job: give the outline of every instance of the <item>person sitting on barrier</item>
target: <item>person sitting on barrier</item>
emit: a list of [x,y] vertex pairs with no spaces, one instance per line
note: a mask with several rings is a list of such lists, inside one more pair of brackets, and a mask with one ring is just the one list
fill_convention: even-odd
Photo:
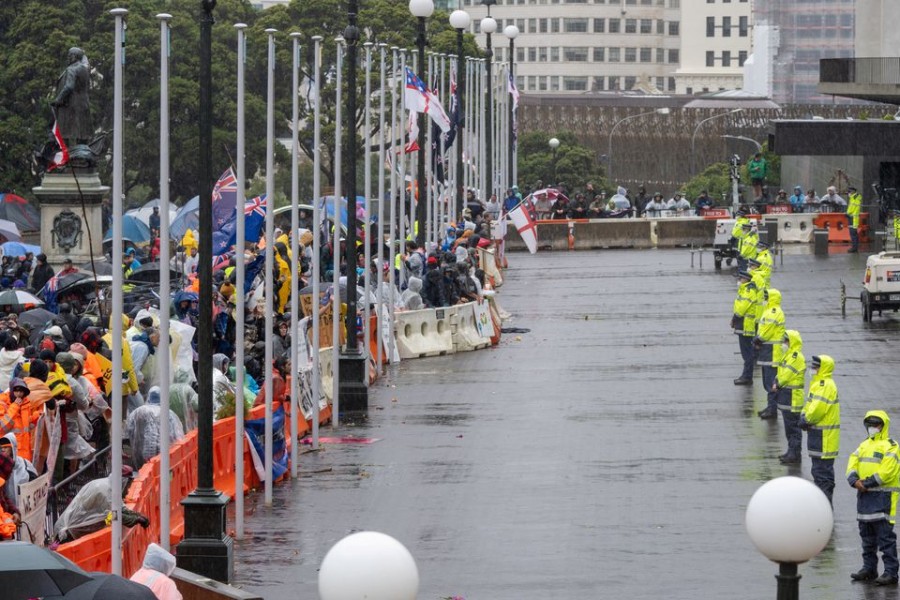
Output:
[[702,190],[699,195],[695,202],[695,206],[698,214],[703,214],[701,212],[715,207],[715,203],[709,195],[707,190]]
[[470,265],[466,262],[458,262],[456,265],[457,274],[456,279],[457,286],[459,290],[459,302],[463,303],[481,300],[481,295],[479,290],[470,274]]
[[804,210],[807,212],[818,212],[819,210],[821,200],[816,194],[815,190],[811,188],[806,191],[804,203]]
[[774,200],[774,204],[779,205],[788,205],[790,204],[787,193],[784,189],[779,189]]
[[183,596],[178,590],[176,584],[170,577],[176,567],[175,557],[160,546],[152,542],[147,548],[141,568],[131,576],[130,580],[145,586],[151,590],[158,600],[182,600]]
[[[160,453],[160,422],[162,415],[160,400],[160,390],[158,386],[153,386],[148,393],[147,404],[136,409],[129,414],[124,431],[125,435],[130,442],[132,453],[132,462],[135,470],[139,470],[145,463]],[[169,434],[171,444],[185,437],[181,422],[173,411],[169,408]]]
[[423,283],[422,298],[426,306],[430,308],[437,308],[449,306],[446,286],[443,274],[437,257],[429,257],[427,260],[427,269]]
[[648,201],[644,208],[644,216],[654,218],[658,218],[666,208],[667,203],[664,201],[662,193],[657,192],[649,202]]
[[552,205],[550,209],[550,219],[559,220],[567,218],[568,212],[568,199],[564,196],[560,195]]
[[675,211],[678,216],[684,216],[689,214],[691,210],[690,202],[679,192],[675,192],[674,197],[667,202],[667,209]]
[[607,201],[605,191],[601,191],[595,195],[588,208],[588,218],[596,218],[601,217],[605,210]]
[[419,247],[415,240],[408,240],[406,243],[406,254],[400,257],[403,264],[403,272],[404,278],[407,282],[410,277],[423,277],[425,268],[425,253],[423,249]]
[[793,188],[793,193],[788,199],[794,213],[803,213],[803,206],[805,202],[805,197],[803,193],[802,188],[799,184]]
[[835,186],[828,186],[826,195],[822,196],[820,200],[823,209],[832,212],[844,212],[848,203],[839,195],[837,193]]
[[574,201],[570,203],[568,216],[572,219],[582,219],[587,218],[587,214],[588,208],[585,199],[584,194],[578,193],[575,197]]
[[401,295],[400,300],[402,308],[408,310],[419,310],[425,307],[421,294],[423,283],[421,279],[417,277],[411,277],[408,283],[408,287]]
[[608,206],[609,212],[618,212],[631,210],[631,203],[627,196],[627,191],[623,186],[618,186],[616,194],[609,200]]

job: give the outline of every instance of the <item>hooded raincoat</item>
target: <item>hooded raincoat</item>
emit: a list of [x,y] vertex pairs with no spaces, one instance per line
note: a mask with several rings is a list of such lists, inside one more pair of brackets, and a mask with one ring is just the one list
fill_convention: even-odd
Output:
[[846,472],[848,483],[854,487],[857,481],[862,481],[867,491],[857,491],[857,521],[874,521],[886,518],[891,524],[895,523],[896,506],[900,487],[900,462],[898,462],[898,444],[889,437],[889,429],[890,419],[886,412],[879,410],[871,410],[866,413],[866,418],[873,417],[880,418],[884,424],[881,430],[873,437],[865,439],[850,456]]
[[176,566],[175,557],[157,544],[151,543],[147,548],[142,566],[130,579],[149,588],[159,600],[182,600],[183,596],[178,590],[175,583],[170,577]]
[[[802,338],[797,330],[786,330],[785,334],[788,339],[788,348],[786,352],[782,352],[777,366],[776,381],[778,388],[782,389],[791,390],[790,394],[779,395],[779,409],[799,414],[804,406],[804,391],[806,364],[802,349]],[[786,399],[790,399],[790,404],[781,404]]]
[[[160,421],[162,408],[159,404],[159,388],[155,386],[148,392],[148,403],[132,411],[128,416],[126,424],[125,433],[131,444],[134,467],[139,469],[151,458],[160,452]],[[169,435],[171,444],[184,437],[182,424],[177,415],[170,408],[168,417],[169,421]]]
[[835,459],[838,455],[840,436],[840,408],[837,389],[832,377],[834,369],[834,360],[829,356],[821,354],[819,372],[813,376],[810,383],[806,401],[801,413],[801,426],[808,425],[807,447],[810,456],[823,459]]

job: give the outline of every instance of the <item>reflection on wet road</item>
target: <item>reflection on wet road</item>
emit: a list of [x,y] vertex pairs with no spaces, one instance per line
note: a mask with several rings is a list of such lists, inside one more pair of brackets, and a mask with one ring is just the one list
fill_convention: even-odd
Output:
[[[754,415],[765,403],[759,377],[753,390],[732,385],[740,369],[737,341],[728,327],[736,283],[729,274],[691,268],[687,250],[513,254],[500,302],[515,317],[506,325],[531,329],[530,333],[505,335],[500,346],[486,351],[402,362],[371,389],[369,422],[322,434],[382,438],[374,445],[330,445],[302,456],[303,477],[276,487],[273,509],[263,507],[261,493],[248,498],[247,538],[235,545],[237,582],[270,598],[317,599],[317,569],[328,548],[348,533],[368,529],[390,533],[409,548],[420,568],[422,600],[459,595],[471,600],[626,598],[774,598],[776,568],[753,548],[743,528],[744,508],[760,483],[783,474],[810,475],[807,456],[799,469],[781,466],[776,457],[785,450],[782,423],[761,421]],[[776,270],[771,284],[783,292],[787,325],[802,332],[806,357],[825,352],[834,357],[844,425],[835,496],[836,525],[832,542],[820,556],[800,568],[802,597],[822,599],[896,598],[896,592],[850,583],[849,574],[860,566],[854,492],[841,481],[847,457],[865,434],[861,421],[866,409],[883,408],[893,417],[900,415],[897,393],[900,317],[887,315],[864,325],[857,300],[866,256],[839,255],[824,259],[793,251]],[[840,279],[848,283],[848,317],[840,318]]]

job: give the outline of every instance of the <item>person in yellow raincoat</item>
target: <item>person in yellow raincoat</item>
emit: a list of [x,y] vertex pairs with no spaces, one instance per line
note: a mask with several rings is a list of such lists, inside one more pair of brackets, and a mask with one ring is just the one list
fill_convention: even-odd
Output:
[[[134,396],[140,394],[138,380],[133,367],[133,361],[129,344],[123,335],[122,346],[122,390],[123,396]],[[109,329],[102,339],[110,349],[113,347],[112,332],[112,320],[113,316],[111,315]],[[130,325],[130,321],[126,314],[121,315],[123,326],[123,334],[127,330]],[[112,382],[111,377],[107,383],[107,388],[106,393],[111,395],[112,389]],[[141,398],[139,405],[143,403]],[[131,400],[127,403],[131,405]]]

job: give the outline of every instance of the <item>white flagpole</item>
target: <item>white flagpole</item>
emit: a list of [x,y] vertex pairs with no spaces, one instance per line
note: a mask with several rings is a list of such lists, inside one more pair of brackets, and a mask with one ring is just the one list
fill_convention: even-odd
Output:
[[[407,155],[405,148],[408,142],[407,137],[408,116],[405,98],[406,76],[406,49],[400,49],[400,62],[401,76],[399,84],[399,88],[401,111],[402,142],[399,157],[399,211],[399,230],[400,247],[396,250],[401,254],[405,253],[405,244],[407,232],[406,227],[406,217],[407,199],[406,194],[407,186],[406,177]],[[400,284],[404,282],[404,273],[401,267],[400,272]]]
[[379,125],[378,202],[377,231],[377,253],[378,263],[377,276],[376,341],[376,363],[379,375],[382,373],[383,354],[381,337],[381,333],[383,325],[382,320],[384,270],[383,265],[385,258],[383,249],[384,243],[384,208],[386,187],[385,174],[385,95],[386,43],[379,43],[380,73]]
[[[451,106],[449,98],[449,87],[447,79],[447,54],[441,54],[440,78],[442,102],[446,108]],[[444,195],[439,193],[438,198],[437,218],[435,229],[437,242],[440,244],[446,221],[446,207]],[[448,162],[456,162],[443,160],[444,179],[448,184],[452,182],[451,176],[451,168]],[[438,149],[442,158],[446,158],[445,145],[446,134],[441,136],[441,141]],[[443,185],[442,191],[448,189],[448,185]],[[454,184],[452,189],[456,189]],[[449,117],[453,118],[452,113]],[[454,122],[451,126],[455,126]]]
[[[340,404],[339,391],[339,369],[341,309],[340,290],[339,282],[341,253],[340,248],[341,219],[342,173],[342,82],[343,58],[343,37],[335,38],[336,46],[336,91],[334,175],[333,214],[333,272],[332,283],[333,287],[332,304],[333,317],[332,322],[332,426],[336,428],[339,424],[339,408]],[[351,264],[346,267],[351,269]]]
[[[478,76],[479,84],[479,108],[480,122],[479,126],[480,130],[479,141],[479,160],[480,188],[482,191],[482,201],[488,201],[491,191],[490,184],[490,174],[486,173],[486,138],[491,134],[487,130],[485,117],[486,111],[491,109],[487,104],[486,97],[487,81],[485,65],[485,59],[479,59],[478,63],[479,67],[479,72]],[[484,197],[486,192],[487,197]]]
[[169,57],[170,48],[169,39],[171,14],[161,13],[156,16],[160,22],[160,163],[159,190],[160,228],[158,233],[160,241],[160,314],[159,361],[160,401],[160,544],[166,551],[170,549],[169,533],[170,529],[170,458],[169,454],[170,442],[169,420],[171,379],[170,374],[170,344],[169,321],[171,296],[169,262],[170,247],[169,242]]
[[[432,191],[433,173],[433,131],[431,119],[427,115],[423,122],[426,129],[426,148],[419,149],[426,154],[426,163],[425,180],[419,183],[419,201],[425,202],[426,220],[426,230],[423,234],[423,239],[427,242],[434,242],[432,227],[433,219],[433,195]],[[434,56],[431,52],[427,54],[425,71],[426,77],[425,87],[430,91],[434,75],[433,67],[434,63]]]
[[111,445],[111,469],[110,473],[112,526],[111,539],[111,563],[113,575],[122,575],[122,514],[123,502],[121,493],[122,485],[122,425],[124,414],[122,378],[123,328],[123,271],[121,267],[123,260],[123,144],[123,74],[124,52],[124,16],[129,12],[121,7],[110,10],[115,20],[114,79],[113,165],[113,210],[112,214],[113,230],[112,259],[117,268],[113,268],[112,311],[112,404]]
[[395,307],[394,298],[396,291],[395,267],[398,241],[402,244],[402,237],[398,238],[399,227],[398,202],[402,207],[403,199],[403,182],[399,175],[397,167],[401,165],[405,137],[403,125],[403,114],[402,105],[405,82],[405,74],[402,69],[398,70],[400,55],[400,49],[394,45],[392,49],[392,71],[391,146],[389,150],[393,159],[391,173],[390,216],[388,240],[389,279],[390,296],[388,300],[388,306],[389,330],[392,334],[388,336],[388,362],[391,363],[394,355],[394,328]]
[[265,261],[265,343],[265,454],[264,458],[266,475],[264,489],[264,504],[271,507],[273,500],[273,386],[273,368],[274,356],[273,339],[275,303],[273,274],[275,265],[274,212],[274,110],[275,94],[274,90],[275,60],[275,42],[274,37],[277,30],[270,28],[265,30],[268,38],[267,109],[266,180],[266,216],[265,220],[266,234]]
[[[245,297],[244,293],[245,281],[245,259],[244,255],[245,237],[245,218],[244,211],[246,178],[245,173],[245,98],[246,24],[240,22],[234,26],[237,30],[237,47],[238,51],[237,68],[237,158],[236,245],[235,253],[236,291],[235,370],[235,387],[242,392],[244,385],[244,363]],[[235,410],[235,506],[236,538],[241,541],[244,536],[244,495],[243,491],[244,471],[244,410]],[[269,202],[267,197],[266,209],[268,213]]]
[[298,476],[299,462],[298,436],[299,422],[299,381],[298,377],[299,339],[299,293],[300,265],[301,261],[298,236],[299,222],[299,90],[300,45],[299,40],[302,34],[298,32],[292,32],[290,36],[292,40],[292,152],[291,160],[292,170],[291,199],[291,281],[290,300],[291,322],[291,343],[290,360],[291,386],[290,390],[291,400],[291,475],[295,480]]
[[319,403],[322,395],[320,353],[320,285],[322,276],[321,269],[321,247],[322,233],[320,204],[321,204],[321,127],[320,119],[321,109],[321,50],[322,36],[313,36],[314,48],[314,75],[315,95],[314,118],[314,143],[313,156],[314,160],[313,179],[313,221],[314,225],[312,279],[312,342],[312,394],[313,398],[312,439],[312,450],[319,450]]
[[[364,218],[365,223],[364,250],[364,280],[365,286],[364,337],[363,354],[369,356],[371,305],[370,299],[372,287],[371,283],[371,246],[373,229],[370,222],[370,204],[372,197],[371,158],[370,146],[371,142],[371,78],[372,42],[364,43],[366,67],[365,72],[365,91],[366,89],[364,116],[365,120],[364,133],[364,160],[365,176],[364,193],[365,197]],[[365,376],[367,386],[370,378]],[[351,267],[356,268],[356,264]]]

